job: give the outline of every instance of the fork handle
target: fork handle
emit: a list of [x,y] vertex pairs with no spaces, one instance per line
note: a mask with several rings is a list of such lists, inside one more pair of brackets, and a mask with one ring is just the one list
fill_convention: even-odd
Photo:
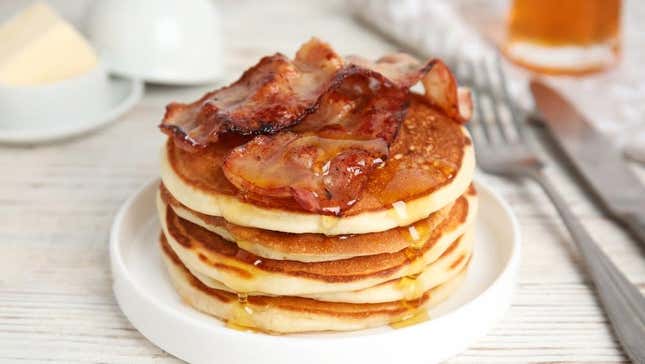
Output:
[[563,198],[542,172],[538,171],[529,175],[542,187],[553,203],[578,247],[585,262],[586,267],[594,284],[601,303],[612,327],[627,356],[635,363],[645,363],[645,298],[635,285],[631,284],[602,251],[572,212]]
[[635,237],[640,240],[645,248],[645,213],[641,212],[636,213],[627,213],[620,216],[620,217],[625,223]]

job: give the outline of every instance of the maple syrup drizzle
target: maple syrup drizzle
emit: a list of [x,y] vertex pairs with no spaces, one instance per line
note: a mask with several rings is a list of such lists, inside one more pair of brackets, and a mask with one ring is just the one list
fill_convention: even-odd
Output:
[[429,313],[425,308],[420,310],[412,311],[404,316],[400,319],[390,323],[390,327],[395,328],[393,329],[398,329],[402,328],[421,323],[430,319]]
[[226,323],[227,327],[235,330],[249,332],[256,332],[253,316],[254,312],[252,308],[248,303],[248,294],[244,293],[237,293],[238,300],[233,303],[231,315]]
[[401,223],[405,223],[408,218],[407,204],[403,201],[397,201],[391,204],[394,210],[395,216],[398,222]]
[[454,165],[453,164],[442,159],[434,159],[432,162],[432,167],[440,171],[445,177],[449,178],[449,179],[453,177],[456,171],[456,169]]
[[[423,252],[421,250],[429,238],[430,234],[430,230],[427,224],[418,224],[407,227],[409,247],[404,250],[404,253],[411,264],[408,268],[409,272],[413,272],[413,275],[405,276],[399,279],[396,286],[403,294],[403,298],[400,303],[409,309],[407,311],[416,312],[416,309],[408,301],[417,299],[423,295],[424,291],[422,283],[418,278],[425,262],[423,258]],[[411,324],[416,323],[419,318],[414,318],[409,324],[401,323],[407,321],[404,319],[392,324],[398,327],[402,327]]]
[[424,221],[413,225],[409,226],[407,232],[407,239],[409,243],[411,248],[419,250],[423,248],[426,242],[430,239],[431,231],[429,224]]
[[396,286],[403,294],[403,301],[405,302],[416,299],[423,295],[424,291],[422,283],[418,278],[418,274],[417,276],[408,276],[402,277],[399,281]]
[[429,237],[429,228],[424,224],[419,224],[418,226],[412,225],[408,227],[407,234],[407,238],[409,245],[404,251],[404,253],[411,264],[408,269],[409,272],[413,272],[415,274],[422,270],[424,263],[423,254],[422,249]]
[[322,215],[320,216],[320,220],[321,226],[323,231],[328,232],[332,231],[338,224],[340,220],[337,217],[333,216],[326,215]]

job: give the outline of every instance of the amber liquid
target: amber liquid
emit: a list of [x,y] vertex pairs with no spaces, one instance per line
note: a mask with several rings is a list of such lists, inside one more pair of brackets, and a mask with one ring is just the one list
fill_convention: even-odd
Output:
[[514,0],[509,15],[507,41],[505,53],[513,60],[532,69],[549,73],[584,73],[602,69],[616,61],[619,51],[620,19],[621,0]]

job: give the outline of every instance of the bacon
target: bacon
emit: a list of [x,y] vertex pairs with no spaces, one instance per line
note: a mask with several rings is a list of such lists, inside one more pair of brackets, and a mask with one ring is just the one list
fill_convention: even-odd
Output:
[[375,62],[356,56],[347,57],[348,63],[371,69],[382,74],[401,87],[408,88],[421,81],[425,89],[425,96],[429,103],[443,111],[448,116],[462,123],[468,122],[472,114],[472,102],[470,93],[468,89],[458,87],[456,79],[450,70],[441,60],[433,59],[422,65],[416,58],[403,53],[384,56]]
[[382,75],[374,71],[356,66],[350,66],[340,72],[339,79],[342,80],[336,88],[324,95],[317,110],[291,129],[299,133],[313,132],[322,137],[340,139],[356,139],[363,140],[377,138],[381,138],[389,145],[393,140],[399,127],[405,116],[408,100],[408,88],[400,88]]
[[470,118],[472,114],[472,103],[469,89],[458,88],[456,79],[447,66],[441,60],[432,60],[423,68],[430,67],[421,80],[425,90],[425,97],[430,103],[440,109],[448,116],[462,123],[466,123]]
[[387,55],[382,57],[375,62],[362,57],[353,55],[346,57],[346,63],[357,65],[363,68],[370,69],[383,75],[393,82],[397,84],[401,87],[408,88],[417,83],[422,75],[426,70],[423,69],[421,63],[413,56],[403,53]]
[[472,104],[468,90],[458,88],[456,79],[444,63],[435,59],[423,64],[407,54],[388,55],[374,62],[356,56],[343,60],[326,44],[314,38],[302,46],[293,61],[280,54],[264,58],[231,85],[212,92],[192,104],[169,104],[161,128],[165,133],[174,136],[175,144],[190,151],[216,142],[225,134],[254,135],[250,141],[231,150],[225,158],[222,169],[227,179],[250,198],[254,195],[281,198],[293,198],[305,210],[317,213],[340,215],[359,199],[369,174],[387,158],[389,145],[393,142],[407,110],[410,88],[420,81],[425,89],[425,96],[430,104],[458,122],[466,122],[472,112]]
[[458,107],[460,119],[463,123],[467,122],[471,119],[473,111],[472,93],[470,89],[465,87],[458,87],[457,91]]
[[278,197],[293,197],[305,210],[331,214],[337,214],[354,204],[357,200],[370,172],[385,160],[388,150],[386,142],[380,138],[365,140],[333,139],[320,137],[314,134],[300,134],[289,131],[284,131],[277,134],[258,136],[248,143],[234,149],[225,160],[223,168],[226,177],[238,188],[258,195]]
[[354,66],[344,70],[341,84],[323,97],[318,110],[308,116],[299,124],[287,131],[281,132],[273,136],[258,136],[250,142],[233,150],[227,157],[223,166],[223,170],[228,180],[240,189],[255,194],[276,197],[292,197],[306,210],[319,213],[338,214],[352,206],[358,199],[370,172],[387,158],[389,145],[393,140],[405,114],[408,92],[394,84],[380,74],[370,70]]
[[264,133],[273,133],[296,123],[309,113],[315,110],[322,95],[333,86],[335,76],[343,64],[342,58],[335,53],[329,45],[314,38],[301,47],[293,61],[281,54],[262,58],[259,63],[245,72],[240,79],[228,86],[206,94],[200,99],[190,104],[172,103],[168,105],[160,129],[174,138],[179,147],[189,150],[206,147],[210,143],[216,142],[222,133],[233,132],[245,135]]

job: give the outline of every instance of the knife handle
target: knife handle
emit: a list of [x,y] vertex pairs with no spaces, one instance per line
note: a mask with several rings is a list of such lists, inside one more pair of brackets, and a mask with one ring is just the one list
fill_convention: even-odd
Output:
[[639,241],[644,248],[645,246],[645,212],[641,213],[629,213],[622,215],[622,219],[626,224],[629,229],[633,234]]

